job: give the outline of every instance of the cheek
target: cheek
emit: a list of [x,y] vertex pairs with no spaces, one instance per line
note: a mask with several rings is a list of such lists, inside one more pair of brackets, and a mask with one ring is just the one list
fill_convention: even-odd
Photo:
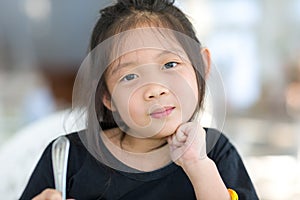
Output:
[[133,125],[136,126],[143,127],[148,126],[151,121],[150,117],[148,114],[147,107],[146,107],[144,102],[141,97],[142,97],[142,94],[139,94],[139,92],[134,92],[130,97],[128,102],[129,112],[127,116],[124,117],[129,119],[126,120],[133,122]]
[[172,81],[174,83],[170,86],[173,92],[176,96],[177,100],[179,103],[182,113],[182,118],[183,122],[185,122],[189,120],[192,116],[197,106],[198,102],[198,87],[196,79],[196,77],[189,74],[185,75],[181,75]]
[[140,92],[137,90],[133,91],[129,91],[122,89],[118,90],[116,90],[113,94],[114,103],[119,114],[122,119],[128,126],[141,127],[147,126],[150,122],[150,118],[147,114],[147,110],[145,110],[145,106],[142,101]]
[[175,89],[174,90],[177,96],[182,113],[181,112],[183,122],[187,122],[190,119],[196,108],[197,107],[198,99],[193,89],[190,87],[186,85],[184,86],[177,84],[178,87]]
[[193,93],[195,98],[198,99],[198,95],[199,91],[198,87],[198,83],[195,71],[193,70],[195,69],[189,69],[191,70],[184,75],[187,78],[185,78],[187,82],[187,83],[191,89]]

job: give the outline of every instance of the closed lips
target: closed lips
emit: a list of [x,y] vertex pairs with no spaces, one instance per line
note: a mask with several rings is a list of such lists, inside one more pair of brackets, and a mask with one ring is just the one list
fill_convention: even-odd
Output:
[[174,106],[169,106],[165,107],[158,109],[155,110],[150,113],[150,116],[154,118],[159,118],[164,117],[170,114],[175,108]]

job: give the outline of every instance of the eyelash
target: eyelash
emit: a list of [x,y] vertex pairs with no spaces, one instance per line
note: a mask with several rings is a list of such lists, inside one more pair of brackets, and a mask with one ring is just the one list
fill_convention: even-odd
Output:
[[177,65],[170,67],[172,68],[176,67],[179,63],[174,61],[170,61],[172,62],[169,62],[163,65],[165,66],[161,67],[164,69],[169,69],[171,68],[166,68],[166,64],[167,65],[171,63],[174,64],[175,63]]
[[[134,74],[129,74],[125,76],[120,80],[122,81],[126,81],[124,82],[130,81],[138,77],[138,75]],[[135,77],[129,80],[125,80],[130,76],[134,75],[133,76]]]
[[[180,63],[173,61],[171,62],[169,62],[163,65],[162,69],[171,69],[175,67]],[[129,74],[125,76],[120,80],[123,81],[127,82],[132,80],[140,76],[137,75],[135,74]],[[170,68],[166,68],[166,67],[168,64],[175,64],[175,66],[171,65],[173,66]],[[132,77],[133,76],[135,77]]]

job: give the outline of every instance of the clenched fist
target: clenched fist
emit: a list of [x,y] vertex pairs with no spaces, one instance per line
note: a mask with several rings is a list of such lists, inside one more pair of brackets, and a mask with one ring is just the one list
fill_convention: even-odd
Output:
[[172,135],[168,137],[168,141],[170,149],[171,158],[176,164],[180,166],[187,165],[203,159],[207,157],[206,150],[206,132],[201,126],[199,122],[187,122],[189,123],[185,123],[178,127],[177,131]]

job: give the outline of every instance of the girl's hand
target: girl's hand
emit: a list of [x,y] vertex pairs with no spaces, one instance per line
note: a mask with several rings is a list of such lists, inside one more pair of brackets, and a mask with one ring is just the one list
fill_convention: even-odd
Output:
[[174,134],[168,137],[168,141],[170,149],[171,158],[176,164],[183,167],[190,164],[190,163],[194,163],[207,157],[206,152],[206,133],[204,129],[200,125],[198,122],[187,122],[189,123],[182,124],[177,130]]
[[[54,189],[48,189],[50,188],[46,189],[38,195],[33,198],[32,200],[61,200],[62,198],[61,193],[58,191]],[[71,200],[70,198],[69,200]]]

